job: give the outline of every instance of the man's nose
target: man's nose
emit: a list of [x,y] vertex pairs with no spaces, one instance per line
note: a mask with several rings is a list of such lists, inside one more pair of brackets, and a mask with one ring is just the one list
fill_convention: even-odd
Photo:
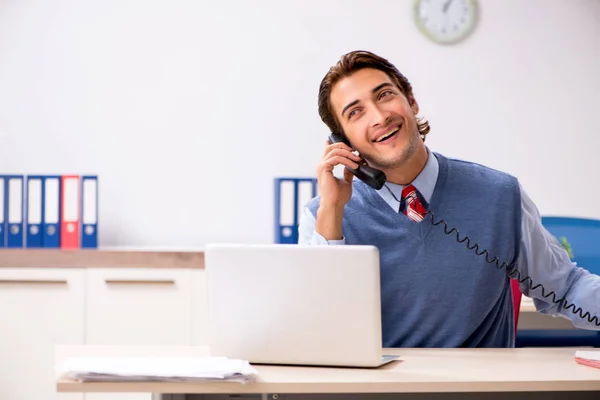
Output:
[[385,126],[387,123],[390,116],[390,114],[384,110],[383,110],[376,106],[373,106],[371,112],[372,119],[370,124],[374,127],[381,126]]

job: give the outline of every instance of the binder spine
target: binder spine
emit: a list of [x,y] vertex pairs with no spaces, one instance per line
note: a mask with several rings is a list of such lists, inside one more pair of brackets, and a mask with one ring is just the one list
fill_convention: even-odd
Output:
[[274,182],[275,200],[275,213],[274,217],[275,225],[275,243],[284,244],[297,244],[299,239],[298,226],[305,206],[308,201],[317,195],[317,182],[316,178],[276,178]]
[[81,248],[98,248],[98,233],[97,229],[98,213],[98,180],[97,176],[83,176],[81,186],[81,208],[82,212],[81,219],[82,228],[81,237]]
[[42,233],[42,244],[44,248],[60,248],[60,230],[61,212],[60,208],[61,202],[61,176],[55,175],[48,175],[43,177],[43,192],[44,196],[43,205],[44,210],[43,214]]
[[60,249],[80,249],[80,200],[81,196],[80,191],[80,177],[77,175],[63,175],[61,178],[61,212]]
[[7,212],[7,199],[6,180],[5,176],[0,176],[0,248],[6,247]]
[[44,193],[43,176],[27,176],[27,182],[25,199],[26,207],[26,248],[39,248],[43,246],[43,228],[42,228],[44,217],[43,218],[44,206]]
[[23,216],[24,212],[24,177],[21,175],[14,175],[12,176],[7,176],[6,181],[5,188],[7,203],[4,207],[8,210],[7,214],[6,247],[11,248],[22,248],[24,245],[24,236],[23,234],[24,220]]

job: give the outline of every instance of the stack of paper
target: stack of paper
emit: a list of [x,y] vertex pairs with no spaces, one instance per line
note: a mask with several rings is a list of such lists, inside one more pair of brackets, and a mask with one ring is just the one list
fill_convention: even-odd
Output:
[[576,351],[575,356],[575,361],[583,365],[592,366],[590,367],[600,368],[600,351]]
[[222,357],[77,357],[67,359],[57,370],[59,378],[84,382],[129,382],[133,381],[158,382],[211,381],[230,381],[244,383],[255,380],[257,372],[247,361]]

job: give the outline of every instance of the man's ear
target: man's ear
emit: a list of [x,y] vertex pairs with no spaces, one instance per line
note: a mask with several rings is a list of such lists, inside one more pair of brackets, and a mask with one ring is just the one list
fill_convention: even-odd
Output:
[[419,107],[417,102],[413,95],[411,93],[408,97],[411,108],[414,114],[417,115],[419,111]]

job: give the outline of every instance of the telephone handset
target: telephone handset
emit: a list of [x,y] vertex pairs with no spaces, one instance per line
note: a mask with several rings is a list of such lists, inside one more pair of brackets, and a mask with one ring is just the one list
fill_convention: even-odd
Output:
[[[371,187],[377,190],[381,189],[384,185],[386,181],[386,176],[384,172],[380,170],[374,168],[368,165],[363,159],[359,164],[359,168],[355,169],[347,167],[346,168],[359,179]],[[351,147],[349,141],[340,135],[332,132],[333,133],[329,136],[329,140],[331,144],[341,142]]]

